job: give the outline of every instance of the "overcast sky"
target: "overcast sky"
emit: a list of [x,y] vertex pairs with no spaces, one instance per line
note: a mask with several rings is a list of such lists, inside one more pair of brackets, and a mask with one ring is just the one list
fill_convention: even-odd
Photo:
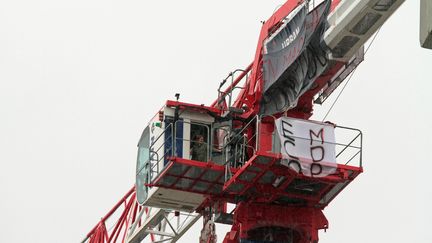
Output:
[[[137,142],[145,125],[161,106],[177,92],[181,93],[181,101],[210,104],[217,95],[216,90],[220,81],[232,70],[246,67],[253,59],[261,21],[267,19],[282,1],[143,1],[81,0],[69,1],[47,0],[0,0],[0,242],[79,242],[97,222],[133,186]],[[364,133],[364,173],[343,192],[325,211],[331,228],[320,236],[323,243],[405,242],[432,243],[432,175],[432,127],[431,88],[432,51],[419,48],[419,1],[407,1],[383,27],[363,62],[327,119],[338,124],[360,128]],[[180,242],[197,242],[201,224],[197,224]],[[315,107],[315,119],[321,121],[333,98],[324,105]],[[219,232],[219,242],[225,233]]]

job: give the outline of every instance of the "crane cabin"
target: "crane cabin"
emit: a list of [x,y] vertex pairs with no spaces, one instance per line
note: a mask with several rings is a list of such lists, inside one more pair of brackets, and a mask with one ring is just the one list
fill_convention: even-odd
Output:
[[[241,117],[242,112],[174,101],[167,101],[146,126],[139,141],[136,171],[136,182],[137,200],[141,205],[190,212],[201,209],[206,205],[221,202],[237,203],[241,201],[255,200],[290,205],[314,205],[322,209],[347,185],[362,171],[361,162],[361,132],[355,129],[340,127],[330,123],[315,122],[286,116],[255,116],[247,120]],[[339,137],[344,142],[335,140],[335,131],[351,132]],[[230,214],[222,208],[219,215]],[[354,160],[358,161],[356,166],[350,165]]]
[[[136,178],[136,188],[138,188],[137,199],[139,203],[151,206],[155,206],[189,211],[194,209],[201,204],[204,199],[204,195],[186,191],[181,192],[164,187],[157,187],[151,186],[157,176],[169,169],[171,173],[178,175],[182,172],[180,166],[176,165],[171,168],[170,162],[181,159],[187,161],[192,161],[204,164],[210,161],[217,161],[216,156],[212,156],[211,145],[213,141],[211,134],[215,121],[214,115],[217,111],[209,107],[199,106],[173,101],[168,101],[151,120],[145,128],[138,143],[138,150]],[[162,183],[167,186],[177,181],[176,179],[167,175]],[[183,187],[187,190],[187,184],[183,181]],[[196,185],[193,189],[197,189],[201,185]],[[191,176],[190,173],[183,176]]]

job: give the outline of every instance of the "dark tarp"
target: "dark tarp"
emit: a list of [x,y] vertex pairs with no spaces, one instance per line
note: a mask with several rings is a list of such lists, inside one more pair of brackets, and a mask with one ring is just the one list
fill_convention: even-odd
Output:
[[279,30],[267,39],[264,45],[263,64],[264,82],[263,97],[261,101],[261,105],[260,114],[269,115],[285,111],[296,106],[299,97],[310,88],[315,79],[326,69],[328,62],[327,55],[329,51],[323,40],[323,36],[324,32],[327,27],[327,17],[330,10],[331,0],[326,0],[309,13],[307,4],[301,5],[294,10]]

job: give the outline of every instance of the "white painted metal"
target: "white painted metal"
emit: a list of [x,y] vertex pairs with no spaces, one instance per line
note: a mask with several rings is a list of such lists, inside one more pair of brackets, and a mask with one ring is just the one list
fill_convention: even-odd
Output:
[[[183,191],[154,187],[149,189],[147,198],[144,202],[143,206],[162,208],[168,208],[183,211],[190,212],[194,210],[206,199],[200,194]],[[190,159],[191,135],[191,124],[198,124],[204,126],[210,126],[214,122],[214,118],[205,113],[186,111],[182,111],[179,116],[182,120],[183,128],[183,136],[181,137],[176,136],[176,139],[182,139],[182,144],[183,152],[181,156],[186,159]],[[165,138],[164,131],[172,133],[172,131],[167,131],[167,129],[171,129],[171,127],[166,127],[164,123],[162,123],[162,127],[153,126],[154,121],[151,125],[152,136],[151,137],[151,143],[154,145],[149,148],[153,153],[157,154],[156,161],[152,161],[151,170],[151,182],[162,172],[164,171],[165,163],[164,156],[172,156],[169,154],[165,154],[164,148]],[[174,109],[170,107],[164,107],[163,110],[165,117],[174,117]],[[211,144],[211,140],[210,138],[211,132],[210,127],[207,132],[208,137],[207,144]]]
[[[136,222],[129,229],[128,236],[126,242],[129,243],[152,242],[154,243],[159,242],[173,243],[180,239],[189,228],[198,221],[201,215],[196,213],[188,213],[180,212],[176,215],[174,211],[165,209],[161,209],[148,207],[148,213],[146,214],[141,213],[144,212],[145,208],[143,208]],[[142,226],[137,227],[140,221]],[[153,240],[151,239],[150,234],[152,234]]]
[[150,191],[147,199],[144,204],[145,206],[154,207],[175,209],[180,211],[189,212],[193,211],[204,201],[205,197],[200,194],[183,191],[169,189],[156,187],[153,187]]
[[162,209],[154,208],[147,208],[148,211],[144,218],[142,224],[141,222],[141,227],[136,228],[138,222],[142,220],[143,213],[146,209],[143,207],[139,215],[139,217],[135,224],[130,227],[128,234],[128,238],[127,242],[132,243],[138,243],[148,236],[149,232],[147,230],[158,226],[162,220],[165,213],[166,212]]
[[[174,243],[202,216],[197,213],[193,213],[198,206],[201,205],[205,198],[203,195],[195,193],[156,187],[153,187],[149,190],[147,198],[144,202],[140,210],[137,218],[128,230],[128,237],[126,242],[130,243],[149,242],[163,242]],[[158,126],[155,124],[160,123],[158,113],[152,120],[149,125],[151,130],[150,138],[152,146],[150,148],[156,155],[156,161],[152,161],[152,180],[164,170],[165,162],[164,157],[165,153],[164,149],[165,137],[164,132],[167,128],[163,122]],[[183,158],[189,159],[191,134],[191,123],[204,124],[211,125],[215,119],[207,114],[197,112],[185,111],[180,113],[180,118],[183,119],[183,137],[179,138],[183,140]],[[162,107],[165,117],[174,117],[175,108],[167,107]],[[207,133],[210,135],[210,128]],[[154,237],[151,240],[150,234]],[[176,214],[173,210],[177,210]]]
[[421,46],[425,48],[432,49],[432,0],[421,0],[420,15],[420,38]]
[[[324,38],[329,47],[334,50],[339,48],[342,40],[357,40],[355,43],[351,42],[352,45],[348,45],[347,50],[342,52],[342,55],[338,56],[332,56],[331,59],[346,62],[350,60],[365,43],[384,23],[398,8],[405,0],[342,0],[333,12],[329,15],[328,19],[330,26],[326,32]],[[379,19],[376,22],[372,20],[373,25],[367,26],[367,31],[364,33],[355,33],[354,27],[357,25],[357,27],[361,25],[360,21],[367,24],[368,16],[376,16],[380,15]],[[377,6],[388,3],[394,3],[386,10],[380,10]]]

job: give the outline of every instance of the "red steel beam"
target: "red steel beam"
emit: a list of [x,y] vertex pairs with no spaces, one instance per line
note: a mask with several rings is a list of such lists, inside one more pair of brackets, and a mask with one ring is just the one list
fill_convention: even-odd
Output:
[[133,186],[126,194],[126,195],[122,197],[118,203],[100,220],[100,222],[94,226],[92,230],[88,233],[86,238],[83,242],[89,238],[94,234],[96,230],[100,225],[100,223],[104,223],[128,198],[135,192],[135,186]]

